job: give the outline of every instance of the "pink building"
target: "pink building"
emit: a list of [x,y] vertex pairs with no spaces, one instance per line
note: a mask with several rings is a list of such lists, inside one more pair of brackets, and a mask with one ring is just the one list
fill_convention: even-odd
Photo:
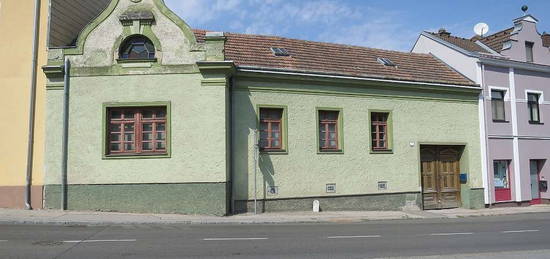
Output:
[[515,204],[520,205],[550,203],[550,192],[546,189],[550,178],[550,34],[540,33],[537,29],[537,19],[531,15],[526,15],[513,20],[513,27],[482,37],[463,38],[454,36],[442,29],[437,32],[422,32],[411,52],[432,54],[460,73],[482,86],[483,90],[479,100],[480,125],[485,195],[485,204],[490,205]]

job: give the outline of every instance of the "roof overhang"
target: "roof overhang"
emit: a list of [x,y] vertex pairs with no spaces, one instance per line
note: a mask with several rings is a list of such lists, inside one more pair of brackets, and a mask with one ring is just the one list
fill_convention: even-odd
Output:
[[262,76],[277,77],[294,77],[303,78],[307,80],[319,80],[323,81],[330,80],[345,80],[345,81],[363,84],[388,84],[420,88],[426,88],[438,90],[450,90],[452,89],[460,91],[480,91],[481,89],[477,84],[468,85],[452,84],[432,82],[412,81],[367,77],[349,76],[338,74],[323,73],[303,71],[295,71],[280,69],[249,66],[237,66],[237,74],[254,74]]

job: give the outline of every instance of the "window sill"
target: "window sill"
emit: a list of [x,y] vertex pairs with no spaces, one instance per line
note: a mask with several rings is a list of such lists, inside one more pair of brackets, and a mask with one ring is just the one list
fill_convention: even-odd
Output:
[[134,154],[114,155],[104,155],[103,158],[105,160],[109,160],[128,159],[152,159],[169,158],[172,156],[171,155],[167,153],[163,154]]
[[260,154],[273,155],[288,155],[288,151],[286,150],[260,150]]
[[317,154],[344,154],[344,151],[342,150],[319,150],[318,149]]
[[151,59],[119,59],[121,58],[117,59],[117,63],[153,63],[157,62],[157,58]]
[[495,123],[509,123],[509,121],[505,120],[492,120],[494,124]]
[[536,125],[544,125],[544,123],[535,121],[529,121],[529,124]]
[[371,149],[370,154],[392,154],[394,153],[393,150],[372,150]]

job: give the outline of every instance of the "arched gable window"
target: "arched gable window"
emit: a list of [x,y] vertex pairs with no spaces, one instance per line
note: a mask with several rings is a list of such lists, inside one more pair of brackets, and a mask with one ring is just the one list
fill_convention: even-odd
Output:
[[155,59],[155,49],[154,45],[151,40],[146,37],[142,35],[136,35],[128,38],[123,42],[121,46],[119,55],[120,59],[130,60],[134,60]]

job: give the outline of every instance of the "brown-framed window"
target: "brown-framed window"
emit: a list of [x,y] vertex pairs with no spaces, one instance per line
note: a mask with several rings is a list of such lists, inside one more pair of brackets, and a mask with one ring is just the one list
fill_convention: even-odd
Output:
[[108,116],[108,132],[107,155],[144,155],[167,154],[167,120],[166,107],[117,107],[115,108],[108,108],[107,112]]
[[389,113],[383,112],[371,112],[371,118],[372,150],[375,151],[382,151],[389,150],[388,139],[388,123]]
[[491,99],[492,111],[493,121],[505,121],[505,101],[504,103],[505,92],[500,90],[491,90]]
[[540,95],[535,93],[529,93],[527,94],[528,98],[528,107],[530,119],[529,123],[540,123],[540,118],[539,101]]
[[282,128],[283,114],[284,110],[281,108],[260,108],[260,136],[259,143],[261,151],[279,151],[283,150],[283,139]]
[[146,37],[142,35],[134,35],[125,40],[121,45],[120,49],[119,58],[125,60],[140,60],[155,59],[155,48],[151,40]]
[[339,121],[340,111],[333,111],[319,110],[319,151],[335,151],[339,150]]

